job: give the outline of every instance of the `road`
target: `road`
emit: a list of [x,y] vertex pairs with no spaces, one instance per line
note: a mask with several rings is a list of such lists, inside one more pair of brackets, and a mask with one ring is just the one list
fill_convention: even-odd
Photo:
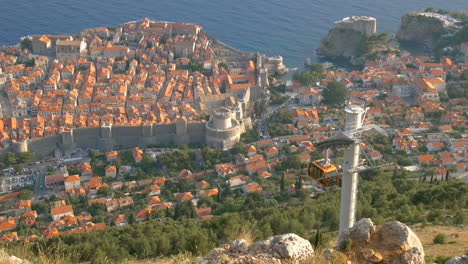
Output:
[[43,166],[38,166],[36,170],[36,181],[34,190],[35,192],[35,197],[39,198],[40,197],[47,194],[46,184],[45,183],[45,179],[47,168],[44,164]]
[[267,112],[263,115],[262,119],[258,119],[253,122],[258,126],[259,132],[260,137],[266,138],[270,138],[268,131],[268,121],[271,117],[274,114],[280,109],[287,107],[291,104],[299,93],[294,93],[288,92],[290,93],[286,93],[290,98],[280,105],[269,105],[267,108]]

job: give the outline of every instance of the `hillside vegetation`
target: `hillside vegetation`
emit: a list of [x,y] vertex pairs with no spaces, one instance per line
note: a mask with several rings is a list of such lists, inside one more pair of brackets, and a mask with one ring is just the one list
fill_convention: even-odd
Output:
[[[263,239],[272,235],[283,234],[293,232],[312,241],[316,238],[314,230],[331,231],[337,230],[339,222],[339,188],[333,187],[330,191],[318,194],[315,198],[310,198],[308,191],[302,190],[294,195],[284,192],[277,195],[272,199],[266,199],[256,193],[244,197],[231,192],[222,194],[218,202],[222,203],[225,214],[209,220],[202,220],[178,215],[176,220],[171,218],[166,220],[149,218],[145,224],[134,224],[123,227],[110,227],[104,230],[87,233],[61,235],[48,239],[38,238],[27,244],[20,257],[47,255],[64,257],[65,261],[71,263],[83,262],[100,263],[113,263],[131,259],[143,259],[180,254],[186,252],[196,255],[204,254],[221,243],[236,239],[242,233],[249,233],[256,239]],[[357,218],[369,217],[379,224],[387,220],[398,220],[408,224],[421,223],[428,223],[458,225],[465,223],[465,215],[468,204],[466,198],[468,183],[456,180],[440,181],[432,184],[411,179],[406,171],[385,172],[373,171],[362,175],[360,183],[359,202]],[[18,247],[23,247],[17,241],[6,245],[8,250],[14,254]],[[326,246],[333,233],[322,236],[317,244]],[[167,214],[175,218],[173,212]]]

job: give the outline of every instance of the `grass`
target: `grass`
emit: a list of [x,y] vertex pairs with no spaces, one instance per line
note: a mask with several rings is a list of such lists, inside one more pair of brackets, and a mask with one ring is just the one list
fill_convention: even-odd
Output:
[[197,258],[190,253],[183,253],[181,254],[175,255],[170,257],[166,257],[154,259],[147,260],[133,261],[128,261],[122,263],[124,264],[177,264],[184,263],[188,264],[191,263],[195,263],[195,259]]
[[[428,226],[422,227],[421,225],[412,227],[412,229],[416,234],[422,242],[425,253],[425,255],[429,257],[444,256],[453,256],[462,254],[466,254],[468,251],[468,227],[441,226]],[[447,235],[448,239],[448,244],[434,244],[433,241],[434,237],[439,233],[443,233]]]
[[[15,256],[23,260],[26,260],[32,263],[43,264],[66,264],[70,263],[67,257],[63,251],[60,247],[46,248],[40,248],[37,254],[33,253],[30,247],[27,246],[27,244],[20,244],[22,245],[17,245],[10,247],[4,248],[4,251],[10,256]],[[3,257],[4,258],[0,258],[0,264],[4,264],[10,263],[8,259]]]

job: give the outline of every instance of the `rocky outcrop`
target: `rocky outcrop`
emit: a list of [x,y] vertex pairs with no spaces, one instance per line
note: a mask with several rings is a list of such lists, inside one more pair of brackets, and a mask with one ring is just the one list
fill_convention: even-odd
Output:
[[407,41],[414,42],[425,45],[432,48],[434,41],[434,36],[441,34],[445,31],[443,24],[440,20],[415,13],[409,13],[402,17],[402,21],[396,37],[400,41]]
[[321,40],[320,46],[317,50],[317,54],[323,56],[331,58],[344,58],[349,59],[351,64],[358,65],[363,65],[368,55],[373,53],[396,49],[395,45],[389,42],[385,35],[377,33],[371,36],[367,36],[360,32],[352,29],[334,28],[328,34],[328,35]]
[[335,28],[329,31],[327,36],[322,39],[318,50],[318,54],[331,58],[340,57],[350,58],[354,56],[356,50],[365,36],[361,32],[350,29]]
[[236,264],[273,264],[290,263],[288,264],[301,263],[314,256],[314,251],[309,241],[300,237],[295,234],[286,234],[277,236],[270,237],[265,240],[257,242],[251,245],[245,240],[236,240],[213,250],[206,256],[197,260],[197,263],[204,264],[219,264],[223,263]]
[[[264,240],[251,244],[245,240],[236,240],[212,250],[207,256],[197,259],[196,264],[268,264],[323,263],[359,263],[369,264],[376,263],[399,264],[424,264],[424,250],[418,237],[407,225],[397,221],[390,222],[378,227],[369,218],[359,220],[350,231],[349,239],[351,245],[347,252],[342,252],[331,249],[324,250],[321,255],[314,256],[314,251],[309,241],[294,234],[288,234],[270,237]],[[468,264],[466,256],[459,256],[444,264]]]
[[370,237],[370,234],[374,233],[376,229],[376,227],[373,223],[370,218],[364,218],[357,222],[350,230],[350,236],[355,240],[360,240],[369,241]]
[[468,264],[468,255],[458,255],[445,262],[445,264]]
[[374,225],[370,219],[363,219],[355,223],[354,227],[350,229],[350,235],[349,239],[353,242],[351,250],[353,257],[357,263],[378,263],[382,261],[385,263],[400,264],[424,264],[424,251],[421,243],[419,239],[407,225],[397,221],[389,222],[379,227]]

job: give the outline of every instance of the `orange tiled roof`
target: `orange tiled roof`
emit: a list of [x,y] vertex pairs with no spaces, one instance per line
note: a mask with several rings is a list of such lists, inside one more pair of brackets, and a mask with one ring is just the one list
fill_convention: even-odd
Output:
[[56,215],[73,212],[72,206],[70,205],[66,205],[64,206],[56,207],[51,209],[51,211],[52,215]]

